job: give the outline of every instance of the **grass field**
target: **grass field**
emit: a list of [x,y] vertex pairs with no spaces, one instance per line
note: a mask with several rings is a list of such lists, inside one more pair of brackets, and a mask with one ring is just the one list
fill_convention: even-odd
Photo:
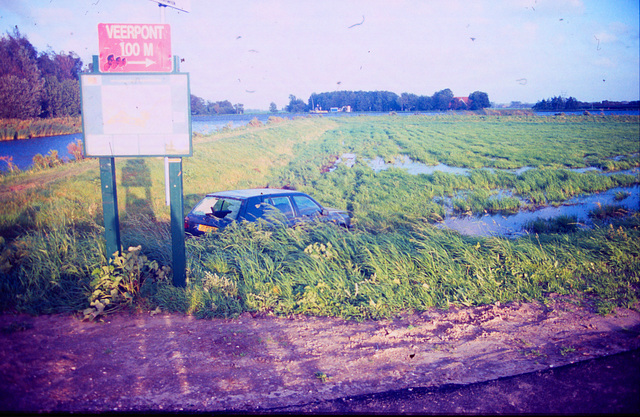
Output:
[[[549,293],[571,294],[578,300],[593,302],[603,314],[617,305],[634,306],[638,299],[640,264],[640,219],[637,213],[622,218],[598,214],[593,230],[535,225],[540,233],[514,239],[469,237],[433,226],[446,215],[444,201],[448,199],[459,212],[512,212],[522,208],[521,200],[531,205],[558,204],[576,195],[636,184],[638,176],[621,174],[606,176],[591,172],[574,172],[572,168],[597,167],[611,172],[638,167],[639,118],[635,116],[390,116],[277,120],[262,126],[250,126],[194,138],[194,156],[183,161],[185,211],[190,209],[206,192],[248,187],[291,187],[307,192],[326,205],[350,210],[356,229],[349,231],[319,223],[293,229],[267,229],[258,224],[232,226],[217,234],[187,241],[187,288],[174,288],[166,268],[171,266],[169,210],[164,204],[163,162],[160,158],[117,159],[118,194],[124,252],[111,263],[105,258],[98,162],[90,159],[36,172],[25,172],[0,176],[0,309],[40,313],[83,310],[91,318],[122,308],[156,309],[185,312],[202,317],[232,317],[244,311],[329,315],[358,319],[388,317],[404,311],[533,299],[544,303]],[[431,175],[411,175],[398,168],[375,173],[364,159],[381,157],[390,162],[401,155],[431,165],[439,163],[472,169],[468,176],[437,172]],[[334,163],[344,152],[358,155],[354,167]],[[506,170],[532,167],[519,175]]]

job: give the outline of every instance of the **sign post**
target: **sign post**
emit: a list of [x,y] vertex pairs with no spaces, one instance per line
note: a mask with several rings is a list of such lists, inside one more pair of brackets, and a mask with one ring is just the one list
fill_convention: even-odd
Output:
[[182,158],[169,158],[169,164],[170,205],[171,221],[172,250],[173,260],[173,282],[174,286],[183,287],[186,285],[186,260],[185,241],[184,220],[183,199]]
[[100,158],[100,168],[107,257],[121,250],[115,169],[115,157],[165,157],[168,162],[168,178],[171,221],[173,263],[173,282],[175,286],[186,286],[186,267],[182,170],[182,156],[192,156],[192,146],[189,80],[188,74],[178,72],[178,57],[171,55],[169,24],[99,24],[100,55],[93,58],[93,73],[81,74],[82,115],[85,156]]
[[106,252],[106,256],[111,256],[117,252],[121,252],[120,226],[119,221],[115,169],[115,158],[100,157],[100,172],[103,207],[103,216],[105,228]]

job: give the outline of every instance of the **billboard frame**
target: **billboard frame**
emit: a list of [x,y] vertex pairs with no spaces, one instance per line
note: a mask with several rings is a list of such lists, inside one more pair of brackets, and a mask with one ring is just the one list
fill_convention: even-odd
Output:
[[[175,71],[163,73],[111,73],[107,74],[96,72],[94,67],[94,72],[81,74],[81,92],[83,135],[83,151],[87,157],[181,157],[192,156],[193,152],[190,99],[190,83],[189,74]],[[149,113],[155,110],[151,108],[158,102],[145,102],[141,97],[135,102],[129,103],[139,111],[138,119],[127,114],[129,126],[121,127],[105,124],[105,114],[103,106],[107,106],[115,99],[108,94],[103,98],[103,82],[107,79],[117,84],[116,80],[134,80],[131,84],[123,83],[126,88],[145,89],[148,93],[154,85],[160,85],[165,90],[170,89],[170,101],[162,110],[171,120],[162,120],[163,125],[177,131],[165,133],[159,132],[157,126],[150,125],[142,116],[150,117]],[[124,141],[137,140],[137,152],[132,151],[133,145],[128,145],[126,150],[120,151],[121,146],[116,146],[117,140]],[[99,80],[100,87],[88,86],[87,82],[92,79]],[[181,81],[184,86],[175,87],[171,84],[173,80]],[[109,151],[105,150],[106,143],[95,143],[102,140],[109,140]],[[158,84],[157,80],[170,80],[169,85]],[[97,89],[99,89],[100,103],[95,102]],[[161,143],[154,142],[154,137],[163,138]],[[184,109],[175,111],[174,107],[184,105]],[[178,146],[174,152],[170,150],[171,146]],[[109,110],[109,116],[114,117],[113,111]],[[138,130],[135,125],[142,125]],[[94,63],[98,57],[94,56]],[[114,85],[106,88],[118,87]],[[174,145],[174,140],[179,142]]]

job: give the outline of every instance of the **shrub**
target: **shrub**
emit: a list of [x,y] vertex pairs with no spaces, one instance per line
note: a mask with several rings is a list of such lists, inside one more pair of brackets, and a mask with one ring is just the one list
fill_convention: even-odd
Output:
[[93,320],[99,316],[128,307],[132,307],[140,297],[142,287],[147,280],[162,281],[166,280],[168,272],[168,267],[160,267],[156,261],[149,261],[147,257],[140,254],[141,246],[128,248],[128,253],[115,253],[113,258],[108,264],[94,270],[92,274],[94,279],[91,283],[92,292],[89,298],[90,307],[83,311],[84,318]]
[[76,142],[72,143],[71,143],[66,147],[69,152],[74,158],[77,161],[84,159],[82,142],[79,138]]
[[263,126],[263,124],[260,120],[255,117],[247,124],[251,127],[258,127]]
[[0,156],[0,161],[3,161],[7,163],[8,170],[11,172],[15,172],[20,171],[16,164],[13,163],[13,157],[11,156]]
[[39,170],[56,167],[63,164],[63,160],[59,156],[57,150],[50,150],[48,154],[44,156],[41,154],[36,154],[32,160],[34,169]]

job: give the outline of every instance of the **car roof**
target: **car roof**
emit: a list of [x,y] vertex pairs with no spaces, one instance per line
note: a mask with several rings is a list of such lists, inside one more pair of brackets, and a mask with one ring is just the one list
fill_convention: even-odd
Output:
[[245,199],[256,196],[265,195],[297,194],[301,193],[294,190],[290,190],[270,188],[257,188],[255,189],[244,189],[223,191],[207,194],[207,196],[223,197],[227,197],[239,199]]

